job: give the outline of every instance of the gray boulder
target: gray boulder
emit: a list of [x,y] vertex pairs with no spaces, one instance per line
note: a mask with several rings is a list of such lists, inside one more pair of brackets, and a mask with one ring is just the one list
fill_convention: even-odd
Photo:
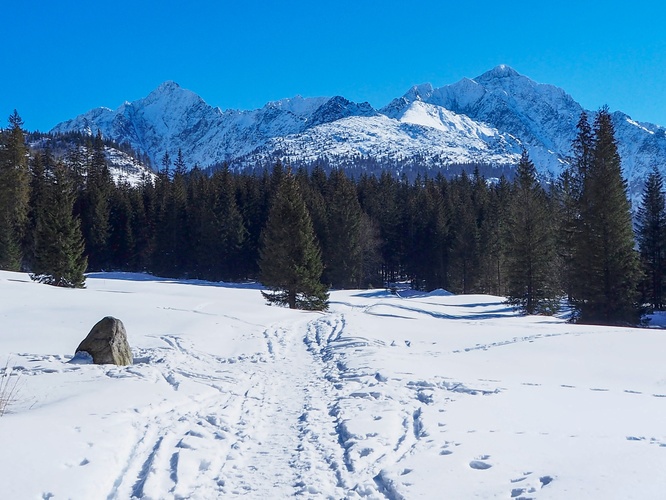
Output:
[[87,352],[92,356],[94,364],[113,364],[122,366],[133,364],[133,359],[130,347],[127,340],[126,330],[122,322],[116,318],[109,316],[99,321],[92,329],[88,335],[80,344],[75,352]]

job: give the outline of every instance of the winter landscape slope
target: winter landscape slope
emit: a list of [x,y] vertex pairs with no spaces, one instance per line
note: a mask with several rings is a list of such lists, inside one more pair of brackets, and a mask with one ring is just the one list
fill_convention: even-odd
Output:
[[[551,85],[538,83],[506,66],[501,65],[473,79],[464,78],[459,82],[439,88],[427,84],[417,85],[381,109],[375,110],[367,103],[354,103],[340,96],[311,98],[296,97],[268,103],[263,108],[249,111],[223,110],[208,105],[198,96],[172,82],[165,82],[144,99],[124,104],[117,109],[98,108],[56,126],[52,132],[81,131],[94,134],[99,129],[107,137],[120,143],[127,142],[136,150],[148,154],[156,167],[166,151],[173,155],[180,148],[189,166],[207,166],[227,160],[240,167],[279,157],[293,161],[326,158],[333,165],[358,156],[371,156],[390,165],[393,160],[416,158],[423,164],[440,168],[446,164],[476,162],[498,165],[515,164],[521,149],[525,146],[542,174],[557,174],[569,157],[578,119],[583,108],[563,90]],[[613,114],[626,177],[636,190],[652,167],[666,165],[666,129],[660,126],[635,121],[619,111]]]
[[[511,498],[558,499],[661,498],[666,487],[666,429],[665,331],[571,325],[558,318],[519,316],[497,296],[453,296],[442,291],[399,297],[383,291],[333,291],[329,313],[315,313],[265,306],[257,287],[161,280],[146,275],[114,274],[91,275],[84,290],[55,288],[31,282],[25,274],[0,272],[1,364],[9,366],[20,390],[1,421],[0,498],[126,499],[131,498],[285,498],[289,497],[394,499],[415,498]],[[94,323],[107,314],[124,320],[135,359],[133,366],[119,367],[72,363],[72,352]]]

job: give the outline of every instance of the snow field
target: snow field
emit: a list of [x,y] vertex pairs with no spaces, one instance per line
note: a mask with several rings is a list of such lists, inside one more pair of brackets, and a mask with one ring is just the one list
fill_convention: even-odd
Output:
[[[400,297],[381,291],[333,291],[329,313],[311,313],[266,306],[256,287],[161,280],[144,275],[100,274],[89,277],[86,290],[65,290],[32,283],[25,274],[0,272],[0,365],[8,361],[20,383],[19,398],[0,421],[1,498],[266,498],[536,498],[660,498],[666,486],[666,372],[663,366],[666,338],[663,331],[569,325],[558,318],[520,317],[497,296],[456,296],[438,292]],[[135,359],[129,368],[71,363],[74,349],[97,321],[108,314],[124,321]]]

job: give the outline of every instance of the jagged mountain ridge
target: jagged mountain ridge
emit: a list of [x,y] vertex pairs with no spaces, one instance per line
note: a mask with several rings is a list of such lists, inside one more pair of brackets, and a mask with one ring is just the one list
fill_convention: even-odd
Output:
[[[540,172],[557,174],[569,157],[578,119],[583,108],[561,88],[536,82],[506,66],[501,65],[473,79],[465,78],[456,83],[437,88],[429,84],[417,85],[378,111],[367,103],[354,103],[341,96],[306,98],[300,96],[267,103],[263,108],[247,111],[223,110],[208,105],[198,95],[171,82],[165,82],[143,99],[122,105],[116,110],[98,108],[56,126],[51,132],[83,131],[94,135],[99,128],[105,136],[119,143],[127,142],[136,150],[148,155],[156,167],[166,151],[173,155],[180,147],[189,166],[197,164],[203,167],[226,161],[240,167],[280,157],[292,161],[311,161],[326,157],[330,164],[361,155],[386,160],[418,157],[419,161],[437,167],[450,163],[476,162],[500,165],[515,164],[523,146],[527,149]],[[653,165],[666,165],[666,140],[663,127],[635,121],[620,111],[613,114],[625,173],[634,194]]]

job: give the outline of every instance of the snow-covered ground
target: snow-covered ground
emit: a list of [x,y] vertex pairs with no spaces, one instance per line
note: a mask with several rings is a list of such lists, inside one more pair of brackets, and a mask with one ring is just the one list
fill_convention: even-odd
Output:
[[[25,274],[0,272],[0,365],[8,364],[20,386],[16,398],[0,421],[0,499],[218,498],[240,496],[259,499],[288,497],[409,499],[416,498],[504,498],[565,499],[664,498],[666,483],[666,330],[575,326],[549,317],[519,317],[496,296],[452,296],[443,292],[399,297],[380,291],[340,291],[331,293],[331,310],[325,314],[265,306],[257,287],[161,280],[143,275],[100,274],[88,278],[86,290],[59,289],[33,283]],[[97,321],[108,314],[124,321],[134,355],[134,366],[120,367],[70,363],[75,348]]]

